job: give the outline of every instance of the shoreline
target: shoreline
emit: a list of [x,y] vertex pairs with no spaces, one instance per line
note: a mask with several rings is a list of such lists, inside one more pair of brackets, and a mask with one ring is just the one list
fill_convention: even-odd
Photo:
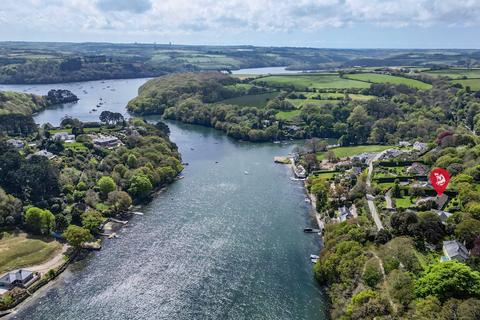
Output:
[[[72,257],[69,257],[65,254],[70,247],[66,244],[63,244],[60,253],[56,255],[51,259],[36,266],[21,268],[31,270],[40,274],[40,278],[31,285],[24,291],[19,299],[15,301],[13,306],[7,309],[0,310],[0,318],[8,318],[11,314],[19,311],[25,303],[38,296],[37,292],[48,290],[48,286],[56,283],[56,279],[73,263],[77,261],[79,253],[84,252],[82,259],[89,255],[94,251],[101,250],[101,245],[99,249],[85,248],[75,252]],[[154,200],[158,196],[166,190],[168,186],[163,186],[152,191],[147,202],[145,202],[132,206],[128,211],[116,214],[113,218],[107,218],[107,220],[113,219],[118,221],[118,218],[128,219],[126,224],[116,223],[118,226],[112,234],[114,234],[119,230],[123,229],[133,217],[138,215],[136,213]],[[101,233],[93,242],[100,241],[100,244],[109,236]],[[50,270],[54,270],[54,276],[47,278],[46,276]],[[46,269],[52,264],[52,261],[59,263],[56,267]],[[178,176],[171,182],[173,183],[179,180]],[[60,263],[60,259],[64,259],[64,261]],[[34,292],[30,292],[32,288]]]

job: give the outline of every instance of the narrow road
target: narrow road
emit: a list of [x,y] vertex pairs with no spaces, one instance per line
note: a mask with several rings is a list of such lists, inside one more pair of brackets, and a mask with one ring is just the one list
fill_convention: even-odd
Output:
[[386,208],[389,209],[393,209],[393,203],[391,195],[391,188],[385,195],[386,204]]
[[46,274],[49,270],[54,269],[60,266],[65,260],[64,255],[68,248],[67,244],[63,246],[59,252],[51,259],[41,264],[33,266],[27,267],[25,268],[27,269],[34,272],[38,272],[42,275]]
[[[380,218],[378,214],[377,209],[374,203],[374,199],[373,195],[367,193],[366,196],[367,201],[370,212],[373,218],[377,228],[379,230],[383,229],[383,226]],[[367,178],[366,183],[368,189],[371,185],[371,180],[373,173],[373,163],[379,159],[381,157],[382,153],[380,153],[370,160],[369,165]]]

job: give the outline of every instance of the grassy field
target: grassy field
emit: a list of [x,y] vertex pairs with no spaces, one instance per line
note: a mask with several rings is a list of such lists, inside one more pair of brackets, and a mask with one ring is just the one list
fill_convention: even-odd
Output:
[[305,105],[309,105],[322,106],[328,104],[334,105],[339,103],[342,100],[328,100],[308,99],[285,99],[288,101],[293,104],[296,108],[300,108]]
[[401,198],[393,198],[394,202],[395,200],[396,208],[408,208],[413,205],[412,198],[409,196],[405,196]]
[[[330,150],[334,152],[337,157],[340,158],[350,157],[356,155],[366,152],[380,152],[387,149],[392,148],[392,146],[378,145],[362,145],[358,146],[351,146],[334,148],[330,149]],[[317,159],[319,160],[323,160],[325,152],[321,152],[317,154]]]
[[339,78],[339,74],[310,74],[308,75],[281,75],[264,77],[253,80],[254,83],[265,82],[268,86],[277,87],[293,86],[297,89],[301,90],[307,88],[325,89],[360,88],[367,88],[371,85],[365,82]]
[[[298,94],[303,94],[308,99],[329,100],[342,99],[346,98],[346,94],[338,92],[328,93],[305,92],[304,92],[295,92]],[[366,95],[360,94],[348,94],[349,98],[353,100],[364,101],[369,100],[375,98],[375,96]],[[320,97],[320,99],[317,98]]]
[[40,238],[29,237],[24,233],[15,234],[4,232],[0,242],[0,275],[8,271],[45,262],[54,257],[61,249],[61,244],[56,241],[46,241]]
[[354,80],[365,81],[369,83],[380,83],[403,84],[407,86],[423,90],[431,89],[431,85],[418,80],[410,79],[402,77],[387,75],[383,74],[367,73],[359,73],[357,74],[349,74],[345,75],[346,78]]
[[301,111],[302,110],[296,109],[298,110],[282,111],[278,112],[275,116],[276,119],[281,120],[290,120],[300,115]]
[[480,78],[478,79],[473,79],[455,80],[451,81],[454,83],[460,83],[464,88],[468,86],[469,86],[471,90],[476,91],[480,91]]
[[261,108],[265,107],[268,101],[278,96],[279,92],[269,92],[271,93],[266,93],[254,95],[246,95],[220,101],[219,103],[237,105],[247,107],[254,107]]
[[480,69],[457,69],[451,68],[453,69],[436,70],[426,71],[425,73],[433,76],[437,76],[448,77],[452,79],[460,79],[465,77],[470,78],[480,78]]
[[359,94],[349,94],[349,96],[352,100],[361,101],[365,101],[370,100],[376,98],[375,96]]
[[394,182],[390,182],[386,183],[378,183],[377,186],[383,191],[385,191],[390,188],[394,186]]

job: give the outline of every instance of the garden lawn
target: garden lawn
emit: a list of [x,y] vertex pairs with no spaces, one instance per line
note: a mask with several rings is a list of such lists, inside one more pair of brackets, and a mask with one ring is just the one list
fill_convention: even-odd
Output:
[[412,198],[409,196],[405,196],[401,198],[391,198],[395,201],[396,207],[397,208],[408,208],[413,205]]
[[393,76],[384,74],[368,73],[359,73],[357,74],[346,74],[345,77],[349,79],[363,81],[370,83],[380,83],[403,84],[407,86],[423,90],[431,89],[429,88],[433,87],[429,84],[421,81],[397,76]]
[[[360,154],[366,152],[379,152],[392,148],[392,146],[380,145],[361,145],[357,146],[352,146],[340,147],[329,149],[333,151],[338,158],[352,157],[352,156]],[[319,160],[323,160],[325,152],[321,152],[317,154],[317,159]]]
[[330,172],[322,172],[314,175],[317,177],[319,177],[325,179],[329,179],[331,178],[336,174],[340,172],[332,171]]
[[40,264],[53,258],[61,250],[62,246],[59,242],[47,238],[39,237],[31,237],[24,233],[20,233],[16,234],[4,232],[1,240],[0,241],[0,274],[20,268]]

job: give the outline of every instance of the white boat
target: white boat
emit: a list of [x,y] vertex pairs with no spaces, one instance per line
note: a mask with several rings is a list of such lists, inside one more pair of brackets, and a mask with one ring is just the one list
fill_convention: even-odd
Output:
[[250,173],[248,171],[244,171],[244,174],[247,175]]
[[318,260],[319,259],[314,259],[312,258],[310,259],[313,264],[316,264]]
[[320,257],[317,255],[311,254],[310,257],[312,259],[317,259]]

